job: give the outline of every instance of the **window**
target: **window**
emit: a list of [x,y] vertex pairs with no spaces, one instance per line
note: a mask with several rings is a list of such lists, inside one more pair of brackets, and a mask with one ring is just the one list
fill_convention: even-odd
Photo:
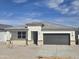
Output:
[[26,32],[22,32],[22,38],[26,38]]
[[21,32],[18,32],[18,38],[21,38]]
[[25,39],[26,37],[26,32],[18,32],[18,38],[21,39]]

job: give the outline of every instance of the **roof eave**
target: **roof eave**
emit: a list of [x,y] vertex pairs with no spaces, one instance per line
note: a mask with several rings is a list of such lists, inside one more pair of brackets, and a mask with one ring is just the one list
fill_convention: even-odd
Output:
[[75,31],[75,29],[42,29],[42,31]]

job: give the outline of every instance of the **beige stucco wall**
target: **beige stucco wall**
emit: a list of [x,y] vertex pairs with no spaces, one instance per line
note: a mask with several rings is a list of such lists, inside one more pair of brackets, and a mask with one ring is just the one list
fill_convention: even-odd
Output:
[[28,39],[28,45],[34,44],[33,43],[33,41],[31,35],[31,31],[38,31],[38,45],[43,45],[43,34],[46,33],[69,33],[70,35],[70,43],[71,45],[75,45],[75,31],[43,31],[41,30],[41,26],[28,26],[28,31],[26,30],[20,30],[22,29],[18,30],[13,30],[9,31],[12,33],[12,38],[11,39],[16,41],[13,41],[14,44],[18,43],[16,44],[27,44],[24,42],[27,42],[23,40],[25,39],[21,39],[22,40],[18,39],[17,32],[20,31],[26,31],[28,35],[25,35],[28,37],[26,39]]
[[26,42],[26,40],[13,40],[10,42],[14,45],[27,45]]
[[46,33],[69,33],[70,35],[70,43],[71,45],[75,45],[75,41],[76,43],[75,38],[75,31],[41,31],[41,26],[28,26],[28,30],[29,28],[28,32],[29,36],[28,34],[28,40],[31,40],[32,45],[33,43],[33,41],[31,37],[31,31],[38,31],[38,43],[39,45],[43,44],[43,34]]
[[28,26],[28,32],[29,36],[28,34],[28,40],[29,40],[33,39],[31,37],[31,31],[38,31],[38,40],[41,40],[42,38],[41,26]]
[[26,41],[28,38],[27,34],[26,35],[26,39],[18,39],[18,31],[26,31],[26,34],[27,32],[27,30],[23,29],[25,30],[21,29],[16,30],[18,29],[14,30],[9,30],[12,35],[11,40],[12,44],[15,45],[26,45]]
[[[18,29],[14,30],[10,30],[10,32],[12,35],[11,40],[25,40],[25,39],[18,39],[18,32],[21,31],[26,31],[26,34],[27,32],[27,30],[20,29],[16,30]],[[26,40],[27,39],[27,34],[26,35]]]
[[31,32],[34,31],[38,31],[38,45],[39,45],[43,44],[42,45],[44,44],[40,42],[43,40],[43,36],[41,30],[41,26],[28,26],[28,41],[29,39],[28,44],[32,45],[30,44],[33,44],[33,41],[31,37]]

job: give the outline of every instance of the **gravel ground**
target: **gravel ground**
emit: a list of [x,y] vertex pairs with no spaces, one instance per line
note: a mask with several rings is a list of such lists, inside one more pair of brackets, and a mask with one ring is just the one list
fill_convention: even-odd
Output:
[[38,56],[47,56],[45,57],[50,56],[58,56],[71,57],[74,59],[79,59],[79,46],[69,46],[65,45],[67,46],[61,45],[57,45],[43,46],[16,46],[12,48],[8,48],[8,47],[4,45],[0,45],[0,59],[37,59]]

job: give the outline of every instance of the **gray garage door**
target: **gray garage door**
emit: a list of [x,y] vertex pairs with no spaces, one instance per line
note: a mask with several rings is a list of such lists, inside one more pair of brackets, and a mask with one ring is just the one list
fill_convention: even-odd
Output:
[[44,44],[46,44],[49,45],[47,44],[54,45],[70,45],[70,34],[45,34],[43,35],[44,39]]

